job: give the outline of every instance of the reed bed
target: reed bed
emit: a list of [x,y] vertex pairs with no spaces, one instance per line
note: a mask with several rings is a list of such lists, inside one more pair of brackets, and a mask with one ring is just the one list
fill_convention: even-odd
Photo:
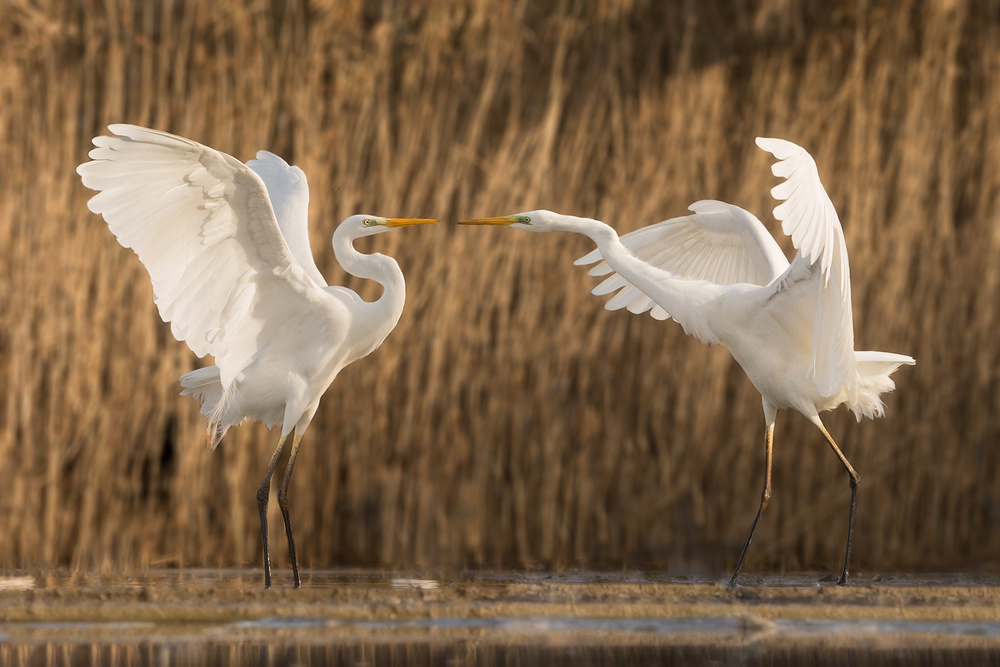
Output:
[[[335,223],[354,212],[454,219],[545,208],[604,219],[622,232],[683,213],[690,202],[715,197],[753,210],[780,237],[772,216],[770,158],[752,144],[756,135],[785,137],[810,149],[843,221],[851,258],[857,347],[912,354],[919,364],[899,370],[885,420],[856,424],[843,408],[824,419],[861,476],[855,570],[992,567],[1000,550],[1000,219],[1000,8],[988,0],[918,2],[532,2],[527,0],[142,2],[133,0],[15,0],[0,4],[0,285],[0,566],[97,568],[256,564],[260,553],[254,493],[277,435],[245,424],[210,455],[196,403],[178,395],[177,377],[200,363],[158,318],[145,270],[86,208],[87,192],[73,171],[109,121],[148,125],[187,136],[246,160],[264,147],[303,167],[311,181],[312,246],[328,279],[375,299],[379,289],[342,273],[328,243]],[[408,279],[408,303],[401,322],[380,350],[345,370],[327,394],[301,451],[290,503],[304,566],[605,567],[722,572],[732,567],[757,505],[764,472],[760,397],[726,351],[689,340],[676,324],[604,309],[590,278],[570,263],[592,247],[584,237],[438,225],[380,236],[358,246],[396,256]],[[839,567],[849,500],[847,477],[814,428],[797,414],[781,413],[776,431],[774,495],[747,564],[748,571]],[[275,507],[273,544],[282,544]]]

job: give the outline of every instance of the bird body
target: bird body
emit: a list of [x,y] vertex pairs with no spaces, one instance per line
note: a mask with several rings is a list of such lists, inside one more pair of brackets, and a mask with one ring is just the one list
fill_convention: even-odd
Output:
[[[795,409],[809,418],[845,403],[860,417],[880,417],[883,406],[878,394],[886,390],[880,378],[901,364],[913,362],[908,356],[881,352],[853,352],[855,362],[846,366],[846,372],[825,395],[812,374],[816,304],[824,282],[823,274],[811,266],[785,264],[787,268],[764,285],[741,282],[723,284],[699,278],[681,277],[641,259],[627,247],[610,226],[600,221],[538,210],[520,214],[531,219],[529,230],[538,231],[570,231],[588,236],[598,245],[598,250],[578,260],[578,265],[600,260],[618,276],[625,276],[635,298],[646,297],[681,324],[686,333],[710,344],[724,343],[769,406],[774,409]],[[620,302],[608,302],[611,309],[622,307]],[[599,286],[594,292],[600,295],[608,292]],[[858,358],[866,362],[858,373]],[[602,266],[591,272],[601,275]]]
[[611,227],[600,221],[539,210],[513,215],[462,221],[466,224],[508,225],[530,231],[565,231],[584,234],[594,241],[598,248],[575,262],[579,265],[596,264],[589,273],[607,278],[592,291],[599,296],[617,292],[605,306],[610,310],[625,308],[636,314],[648,312],[656,319],[674,318],[687,333],[709,344],[724,343],[761,395],[765,419],[766,471],[761,503],[731,583],[735,582],[758,521],[769,500],[773,427],[778,409],[795,409],[818,426],[850,475],[852,496],[847,548],[840,583],[847,582],[858,476],[822,424],[819,414],[845,403],[858,418],[882,416],[885,407],[879,395],[894,388],[890,374],[901,365],[915,363],[909,356],[883,352],[855,351],[847,248],[837,214],[819,179],[815,163],[804,149],[781,139],[757,139],[758,145],[779,158],[772,171],[787,180],[772,189],[772,195],[783,201],[773,212],[799,252],[790,264],[757,217],[736,206],[716,201],[700,201],[689,207],[694,214],[664,221],[619,237]]
[[263,150],[246,165],[228,155],[182,137],[132,125],[110,125],[113,136],[96,136],[90,160],[77,168],[85,186],[101,191],[88,202],[91,211],[102,214],[121,245],[134,250],[150,275],[158,312],[176,337],[200,357],[211,353],[216,363],[181,376],[182,393],[198,397],[209,420],[209,440],[213,450],[229,428],[249,419],[281,427],[281,437],[257,495],[261,518],[266,587],[270,585],[266,513],[271,477],[287,436],[296,432],[279,496],[291,554],[296,587],[300,584],[287,507],[287,488],[299,443],[317,410],[320,398],[344,367],[376,350],[400,320],[405,298],[405,279],[396,261],[382,254],[360,254],[353,246],[354,239],[432,220],[353,215],[340,224],[332,237],[335,255],[345,270],[358,277],[376,280],[385,288],[380,299],[369,303],[347,288],[328,286],[313,260],[308,237],[308,184],[302,170]]
[[[377,281],[384,286],[383,298],[368,303],[353,291],[340,286],[323,286],[320,293],[312,294],[316,307],[304,309],[293,303],[283,303],[277,294],[270,317],[275,323],[268,333],[267,346],[236,374],[225,390],[217,366],[197,370],[180,377],[183,393],[202,397],[202,414],[209,417],[212,449],[216,447],[227,429],[247,419],[263,422],[270,428],[281,424],[283,437],[293,431],[303,433],[313,418],[321,397],[344,367],[376,350],[395,327],[402,313],[405,297],[405,280],[395,260],[381,254],[363,255],[354,249],[351,237],[360,230],[350,220],[337,228],[334,237],[335,255],[349,273]],[[217,385],[203,383],[210,376],[217,380]],[[282,364],[274,364],[275,359],[283,360]],[[325,342],[322,346],[315,345],[318,340]]]

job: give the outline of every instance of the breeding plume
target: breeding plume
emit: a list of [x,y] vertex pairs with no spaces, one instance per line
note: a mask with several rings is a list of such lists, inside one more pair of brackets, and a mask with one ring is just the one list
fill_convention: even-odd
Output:
[[762,396],[765,422],[765,475],[760,504],[729,585],[735,584],[759,520],[770,499],[773,428],[778,409],[796,409],[818,427],[850,477],[851,500],[846,549],[839,584],[847,584],[859,476],[822,423],[818,413],[846,404],[858,418],[882,416],[884,407],[879,395],[895,388],[890,376],[900,365],[916,363],[911,357],[888,352],[855,351],[848,258],[842,229],[835,209],[820,181],[815,162],[804,149],[786,140],[757,138],[757,145],[775,156],[774,175],[787,179],[770,191],[782,203],[773,210],[798,252],[791,264],[759,220],[739,207],[716,201],[699,201],[689,208],[694,213],[643,228],[619,238],[612,228],[597,220],[561,215],[545,210],[465,221],[460,224],[505,225],[531,231],[567,231],[587,235],[599,248],[575,262],[579,265],[598,264],[589,271],[594,276],[608,276],[593,292],[599,296],[617,292],[606,305],[608,309],[626,308],[633,313],[649,312],[656,319],[674,318],[689,334],[709,344],[724,342]]
[[404,226],[436,221],[356,215],[343,220],[332,237],[336,259],[350,274],[379,282],[385,290],[377,301],[366,302],[350,289],[328,286],[313,259],[308,238],[308,188],[304,172],[265,150],[245,164],[228,155],[182,137],[130,125],[110,125],[113,136],[96,136],[89,161],[76,169],[87,187],[102,191],[89,201],[89,210],[102,215],[122,246],[133,249],[150,275],[156,304],[163,321],[170,322],[173,335],[200,357],[210,353],[216,363],[181,376],[182,394],[200,397],[202,413],[208,416],[210,448],[215,449],[229,428],[248,419],[281,426],[280,438],[257,493],[262,535],[265,588],[271,583],[266,511],[272,474],[289,434],[295,433],[278,496],[289,547],[295,586],[301,586],[288,510],[288,487],[300,443],[323,394],[344,367],[376,350],[400,320],[405,298],[404,277],[394,259],[380,254],[363,255],[354,249],[353,240]]

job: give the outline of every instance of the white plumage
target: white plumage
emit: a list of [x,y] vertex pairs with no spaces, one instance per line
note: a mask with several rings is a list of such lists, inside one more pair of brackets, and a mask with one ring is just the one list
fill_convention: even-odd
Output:
[[579,265],[596,264],[589,273],[607,278],[592,291],[599,296],[616,293],[607,304],[608,309],[626,308],[633,313],[648,312],[657,319],[673,318],[689,334],[709,343],[724,343],[762,395],[765,416],[766,472],[761,505],[730,583],[734,584],[751,542],[756,524],[769,500],[773,430],[777,409],[795,409],[816,424],[850,475],[852,495],[847,547],[840,583],[847,583],[858,476],[821,422],[819,413],[845,403],[859,418],[880,416],[885,408],[879,395],[895,387],[889,375],[901,365],[915,363],[911,357],[888,352],[855,352],[848,257],[842,228],[811,156],[799,146],[785,140],[758,138],[756,144],[779,159],[771,171],[785,180],[771,190],[774,197],[782,201],[773,212],[799,252],[790,264],[760,221],[742,208],[715,201],[700,201],[689,207],[693,214],[654,224],[619,238],[612,228],[599,221],[538,210],[514,215],[463,221],[467,224],[507,225],[531,231],[568,231],[588,235],[599,247],[575,262]]
[[[702,200],[688,207],[695,214],[671,219],[636,230],[619,238],[623,246],[648,264],[677,276],[708,281],[720,285],[743,283],[766,285],[788,267],[788,262],[778,245],[757,218],[742,208],[718,201]],[[613,274],[593,289],[595,296],[618,292],[605,306],[609,311],[624,307],[637,314],[649,311],[654,318],[664,320],[670,315],[641,291],[619,275]],[[589,272],[592,276],[603,276],[613,272],[597,249],[575,262],[578,266],[597,263]]]
[[304,172],[265,150],[246,165],[232,157],[185,138],[131,125],[110,125],[113,136],[95,137],[90,161],[77,167],[85,186],[101,191],[89,201],[89,210],[102,215],[121,244],[135,251],[151,277],[156,307],[176,338],[185,342],[197,356],[213,355],[216,365],[191,371],[180,379],[185,394],[201,397],[203,413],[209,417],[209,437],[213,450],[228,429],[248,418],[281,427],[281,438],[258,493],[265,561],[265,585],[270,584],[265,511],[271,475],[287,436],[296,431],[279,498],[288,536],[296,587],[299,579],[287,511],[287,487],[298,446],[323,394],[343,367],[375,350],[397,324],[405,298],[404,278],[394,259],[378,254],[364,255],[353,249],[353,239],[401,226],[435,221],[356,215],[345,220],[334,233],[334,252],[347,272],[382,283],[383,297],[370,304],[343,287],[328,287],[313,259],[308,238],[308,188]]

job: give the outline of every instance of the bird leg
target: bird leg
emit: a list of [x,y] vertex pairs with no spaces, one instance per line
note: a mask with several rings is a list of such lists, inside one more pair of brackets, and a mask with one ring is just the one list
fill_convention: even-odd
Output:
[[256,495],[260,516],[264,569],[264,586],[268,589],[271,585],[271,571],[269,558],[268,533],[266,510],[269,498],[271,478],[282,451],[286,436],[281,436]]
[[301,585],[298,569],[296,552],[288,509],[288,487],[302,436],[297,433],[294,437],[287,465],[279,491],[278,498],[279,506],[281,510],[286,531],[293,571],[294,587],[298,589]]
[[759,507],[734,572],[728,586],[734,586],[751,544],[757,524],[764,510],[768,504],[771,496],[772,449],[774,425],[773,421],[767,425],[765,436],[765,479]]
[[849,474],[851,490],[851,500],[848,529],[847,543],[842,573],[837,585],[843,586],[848,584],[849,578],[849,561],[851,550],[854,524],[857,502],[857,487],[861,477],[853,468],[832,437],[820,422],[818,425],[821,431]]

